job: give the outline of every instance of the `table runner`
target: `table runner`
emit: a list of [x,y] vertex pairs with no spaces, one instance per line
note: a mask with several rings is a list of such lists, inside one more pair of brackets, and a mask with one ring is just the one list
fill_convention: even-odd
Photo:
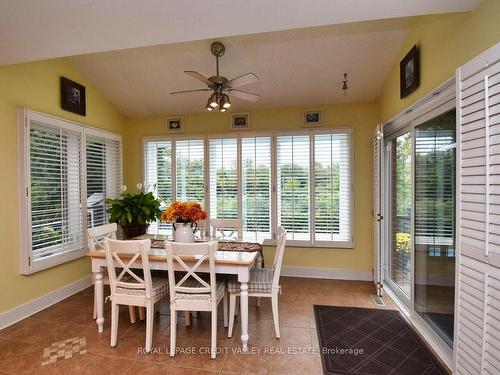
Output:
[[[259,252],[259,255],[262,260],[262,266],[264,266],[263,248],[262,244],[249,242],[225,241],[218,241],[218,251],[230,251],[253,252]],[[165,248],[165,240],[157,239],[151,239],[151,248]]]

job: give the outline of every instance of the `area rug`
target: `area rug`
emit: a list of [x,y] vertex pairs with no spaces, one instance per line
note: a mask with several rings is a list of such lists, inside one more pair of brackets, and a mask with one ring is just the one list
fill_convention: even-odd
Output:
[[383,374],[425,375],[436,374],[447,374],[447,372],[429,350],[426,345],[403,319],[398,311],[377,309],[327,306],[314,305],[315,316],[324,374],[350,374],[354,375]]

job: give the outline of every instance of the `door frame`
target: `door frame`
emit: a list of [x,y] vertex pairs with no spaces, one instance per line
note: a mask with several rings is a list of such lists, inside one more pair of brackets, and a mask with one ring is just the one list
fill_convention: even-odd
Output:
[[[382,168],[383,207],[384,217],[382,236],[383,236],[381,253],[384,283],[384,289],[394,301],[403,314],[408,323],[412,325],[449,369],[453,368],[453,348],[448,345],[416,311],[414,306],[415,302],[414,278],[415,272],[414,235],[415,191],[414,186],[415,154],[415,128],[419,125],[456,107],[455,77],[452,77],[427,95],[383,125],[384,143],[383,149],[384,161]],[[389,147],[391,142],[398,136],[410,131],[412,139],[412,169],[411,184],[412,188],[411,247],[411,270],[410,274],[411,286],[410,297],[406,295],[389,276],[391,236],[391,219],[390,210],[392,191],[391,176],[390,172],[392,157]],[[457,302],[455,298],[455,307]]]

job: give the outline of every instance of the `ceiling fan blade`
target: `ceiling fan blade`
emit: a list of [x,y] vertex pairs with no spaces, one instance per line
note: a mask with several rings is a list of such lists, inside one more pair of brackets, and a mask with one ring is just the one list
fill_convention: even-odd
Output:
[[205,89],[199,89],[187,90],[171,92],[170,94],[179,94],[195,92],[203,92],[210,91],[212,90],[207,88]]
[[213,83],[207,78],[201,74],[195,71],[183,71],[187,74],[193,78],[194,78],[208,85],[213,85]]
[[243,91],[234,89],[230,91],[230,95],[249,101],[253,102],[257,102],[259,100],[260,96],[256,94],[250,93]]
[[247,73],[243,75],[230,80],[225,84],[226,87],[231,88],[240,87],[242,86],[251,84],[259,81],[259,78],[253,73]]

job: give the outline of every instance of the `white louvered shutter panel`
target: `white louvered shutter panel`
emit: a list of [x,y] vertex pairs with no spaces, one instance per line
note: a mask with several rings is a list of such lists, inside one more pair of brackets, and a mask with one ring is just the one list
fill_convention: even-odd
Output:
[[86,136],[86,175],[87,197],[87,226],[92,227],[102,225],[108,223],[108,215],[106,212],[107,207],[105,203],[105,199],[113,199],[119,197],[121,191],[122,179],[121,156],[121,142],[116,139],[109,138],[104,135],[100,136],[98,131],[94,131]]
[[313,232],[315,244],[342,242],[348,243],[352,242],[351,223],[351,165],[350,134],[345,133],[314,134],[314,153],[313,157],[314,169],[314,228]]
[[200,140],[184,140],[175,142],[176,166],[176,201],[197,201],[205,208],[205,178],[204,155],[204,142],[201,138]]
[[239,217],[238,206],[238,141],[234,138],[223,138],[219,139],[209,139],[209,153],[210,195],[210,217],[221,219],[234,219]]
[[500,306],[499,302],[500,288],[499,284],[500,276],[500,43],[457,70],[457,74],[460,148],[460,208],[459,242],[460,248],[458,286],[458,329],[456,343],[456,359],[455,368],[457,374],[500,374]]
[[261,239],[271,238],[272,234],[271,219],[271,196],[272,192],[271,173],[271,137],[250,137],[248,138],[242,138],[241,144],[242,150],[242,214],[245,236],[250,238]]
[[277,203],[278,225],[284,227],[287,231],[287,239],[302,241],[311,241],[310,228],[310,148],[310,135],[285,135],[277,137]]
[[30,222],[31,230],[31,261],[34,262],[52,256],[83,249],[84,245],[83,229],[84,229],[82,204],[81,204],[82,166],[81,154],[82,134],[81,130],[72,130],[68,128],[53,127],[31,120],[29,126],[29,169],[31,218]]
[[382,155],[383,137],[382,126],[378,125],[375,135],[372,142],[373,148],[373,208],[374,238],[374,283],[377,289],[377,293],[380,297],[382,294],[382,268],[381,240],[382,236],[381,234],[382,226],[381,228],[382,214],[381,193],[382,177],[381,179],[382,163]]
[[[172,202],[173,198],[172,160],[172,145],[171,141],[146,141],[144,145],[144,172],[145,184],[148,189],[154,192],[156,196],[162,199],[162,209]],[[171,234],[171,224],[162,222],[157,222],[150,225],[148,232],[152,233]]]

